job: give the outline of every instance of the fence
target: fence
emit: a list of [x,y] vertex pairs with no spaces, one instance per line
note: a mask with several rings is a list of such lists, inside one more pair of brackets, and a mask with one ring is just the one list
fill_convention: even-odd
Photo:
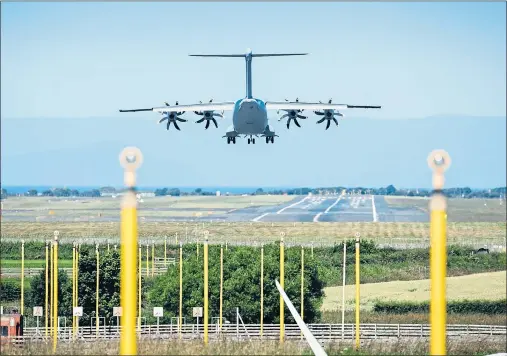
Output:
[[[430,324],[360,324],[360,339],[403,338],[428,338],[430,334]],[[209,339],[219,339],[223,338],[237,340],[261,339],[260,324],[245,324],[243,328],[235,324],[223,324],[221,332],[218,324],[209,324]],[[355,324],[345,324],[342,334],[342,324],[307,324],[310,330],[317,340],[321,342],[345,339],[353,339],[355,335]],[[507,327],[503,325],[447,325],[447,337],[463,337],[472,335],[491,336],[498,336],[507,335]],[[95,327],[80,325],[76,339],[83,340],[110,339],[119,338],[121,327],[112,325],[108,326],[101,326],[97,336]],[[141,330],[137,329],[138,336],[142,337],[166,339],[171,338],[178,338],[178,326],[173,324],[153,325],[141,325]],[[182,324],[182,339],[199,339],[203,332],[203,326],[195,324]],[[262,338],[268,340],[278,340],[280,330],[278,324],[264,324]],[[44,339],[45,332],[43,327],[30,327],[24,329],[24,337],[31,340]],[[301,339],[301,332],[297,324],[285,324],[285,339]],[[72,327],[59,327],[58,338],[63,341],[72,341]]]

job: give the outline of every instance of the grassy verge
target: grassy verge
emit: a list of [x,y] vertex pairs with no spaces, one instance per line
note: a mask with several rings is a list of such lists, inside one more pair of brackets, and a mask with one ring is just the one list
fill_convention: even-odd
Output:
[[[317,223],[265,223],[261,222],[253,223],[208,223],[145,222],[140,221],[138,227],[139,239],[151,238],[163,242],[165,238],[173,239],[177,235],[185,242],[193,242],[198,239],[202,240],[202,234],[205,229],[209,231],[210,243],[217,242],[240,242],[249,243],[256,242],[279,241],[281,231],[286,233],[285,239],[287,243],[301,243],[330,244],[354,237],[358,231],[362,238],[374,239],[380,243],[389,243],[428,242],[429,236],[429,223],[375,223],[371,222]],[[1,237],[13,239],[32,239],[45,240],[52,239],[54,230],[59,230],[61,241],[79,238],[92,240],[96,238],[119,239],[120,233],[120,222],[95,222],[2,222]],[[505,246],[506,230],[506,222],[464,222],[462,223],[449,223],[447,228],[448,244],[473,243],[477,241],[490,241]]]
[[[286,341],[282,346],[278,341],[249,341],[235,342],[230,341],[212,342],[204,349],[202,341],[189,341],[185,342],[170,340],[143,340],[138,343],[138,353],[144,355],[309,355],[313,354],[305,342]],[[341,343],[334,343],[325,345],[325,349],[328,354],[363,355],[387,354],[392,355],[419,355],[428,353],[429,345],[427,340],[413,340],[402,339],[393,341],[379,340],[363,341],[360,352],[352,349],[353,341],[348,340]],[[448,340],[447,349],[449,355],[485,355],[506,351],[505,341],[497,338],[486,338],[478,342],[474,340]],[[117,355],[119,350],[119,341],[98,341],[91,343],[80,342],[70,343],[59,343],[56,354],[61,355]],[[22,349],[10,346],[5,347],[4,351],[13,355],[47,355],[52,353],[51,343],[27,342]]]
[[[24,260],[24,268],[45,268],[45,260]],[[2,259],[0,262],[0,266],[3,268],[21,268],[21,260],[6,260]],[[58,268],[72,268],[72,260],[64,260],[58,259]]]

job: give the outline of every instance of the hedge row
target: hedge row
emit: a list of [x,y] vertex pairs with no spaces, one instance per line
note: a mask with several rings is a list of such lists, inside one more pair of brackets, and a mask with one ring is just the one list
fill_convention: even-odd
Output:
[[16,301],[20,299],[21,289],[20,280],[2,279],[0,282],[0,301],[7,302]]
[[[491,315],[496,314],[507,314],[507,299],[502,299],[493,301],[489,300],[467,300],[451,301],[447,302],[447,313],[468,314],[478,313]],[[422,313],[429,313],[430,308],[429,301],[421,302],[409,302],[385,301],[385,302],[376,302],[373,308],[374,312],[393,314]]]

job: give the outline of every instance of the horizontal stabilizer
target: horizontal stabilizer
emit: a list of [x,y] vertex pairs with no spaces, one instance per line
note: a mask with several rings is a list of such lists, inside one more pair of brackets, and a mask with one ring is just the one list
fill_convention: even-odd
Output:
[[293,56],[308,55],[308,53],[279,53],[275,54],[252,54],[252,57],[267,57],[284,56]]
[[235,57],[244,58],[245,56],[245,54],[220,54],[202,55],[191,54],[188,56],[201,57]]
[[[191,54],[188,56],[201,57],[220,57],[225,58],[229,57],[229,58],[233,57],[238,58],[244,58],[248,56],[248,52],[247,54]],[[295,56],[308,55],[308,53],[271,53],[259,54],[253,53],[252,52],[251,57],[267,57],[288,56]]]

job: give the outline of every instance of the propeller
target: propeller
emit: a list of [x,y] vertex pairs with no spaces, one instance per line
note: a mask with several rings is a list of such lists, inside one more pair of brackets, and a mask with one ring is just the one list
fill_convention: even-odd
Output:
[[[304,116],[300,114],[300,113],[304,111],[303,109],[282,109],[282,110],[287,112],[287,113],[281,116],[278,121],[281,121],[283,118],[288,117],[287,124],[287,129],[291,128],[290,127],[290,123],[293,119],[296,126],[301,127],[298,121],[297,122],[297,118],[302,119],[307,119],[307,116]],[[299,102],[299,98],[296,98],[295,102]],[[279,114],[279,110],[278,109],[277,114]],[[285,101],[289,102],[286,98]]]
[[[197,123],[201,123],[206,120],[205,130],[206,129],[208,129],[210,125],[210,122],[213,122],[216,128],[218,128],[218,125],[216,120],[215,117],[218,117],[223,118],[223,112],[222,110],[222,114],[216,113],[212,110],[208,110],[210,111],[204,111],[198,112],[200,111],[195,111],[193,112],[197,115],[202,116],[202,118],[195,122]],[[208,103],[212,103],[213,99],[210,99]],[[202,101],[199,102],[202,104]]]
[[[315,114],[320,116],[324,116],[324,117],[316,122],[318,124],[322,123],[327,120],[326,130],[328,130],[332,120],[338,127],[338,122],[335,116],[339,116],[341,117],[345,116],[341,113],[332,109],[328,109],[330,110],[324,110],[323,112],[319,111],[314,112]],[[329,99],[328,104],[332,104],[332,99]],[[322,103],[321,101],[318,102]]]
[[[163,116],[163,118],[159,120],[159,124],[166,120],[167,120],[167,129],[168,131],[171,123],[172,122],[177,130],[181,131],[177,123],[177,121],[183,122],[187,122],[188,120],[183,119],[179,117],[181,115],[186,112],[184,111],[179,112],[175,111],[170,111],[172,112],[160,112]],[[166,106],[170,106],[167,102],[163,102]],[[179,105],[177,100],[175,104],[175,105]]]

